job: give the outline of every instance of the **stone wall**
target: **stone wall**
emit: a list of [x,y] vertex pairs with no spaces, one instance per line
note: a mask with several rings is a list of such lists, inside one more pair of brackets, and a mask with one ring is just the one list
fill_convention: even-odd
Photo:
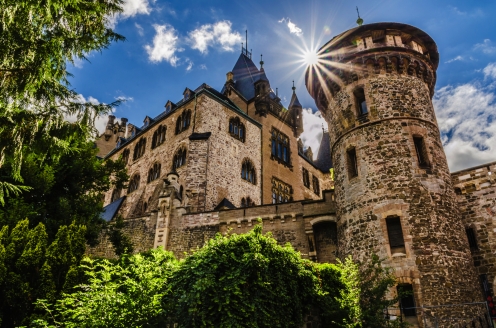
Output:
[[494,290],[496,275],[496,228],[495,224],[496,216],[496,161],[485,165],[472,168],[457,172],[452,174],[452,179],[456,194],[457,201],[465,228],[472,228],[476,234],[476,238],[477,248],[471,248],[474,266],[478,274],[487,274],[491,290],[494,296]]

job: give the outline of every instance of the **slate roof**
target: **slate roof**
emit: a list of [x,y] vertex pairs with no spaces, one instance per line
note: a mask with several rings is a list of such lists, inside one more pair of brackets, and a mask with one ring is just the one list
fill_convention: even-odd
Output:
[[267,80],[265,73],[260,71],[249,57],[242,53],[239,57],[232,71],[233,75],[233,79],[235,83],[235,88],[246,100],[250,100],[255,96],[255,92],[254,83],[259,80],[262,76]]
[[317,158],[314,162],[315,165],[322,171],[326,173],[328,173],[331,167],[332,168],[333,167],[332,163],[330,147],[330,140],[329,133],[328,131],[324,131],[318,152]]
[[112,220],[115,216],[117,212],[122,204],[126,196],[124,196],[120,198],[104,207],[101,214],[100,215],[101,218],[108,222]]
[[302,106],[298,99],[298,98],[295,92],[294,91],[290,102],[289,107],[290,108],[294,106],[296,106],[302,108]]

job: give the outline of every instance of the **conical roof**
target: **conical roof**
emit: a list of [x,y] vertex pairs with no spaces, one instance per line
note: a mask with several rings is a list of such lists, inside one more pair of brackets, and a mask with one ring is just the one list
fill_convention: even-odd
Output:
[[299,107],[302,108],[302,106],[298,99],[298,98],[295,92],[294,91],[289,105],[289,108],[291,108],[295,106],[295,107]]
[[324,131],[318,152],[317,158],[314,162],[315,165],[323,172],[328,173],[331,167],[332,168],[333,167],[332,162],[331,156],[330,141],[329,131]]

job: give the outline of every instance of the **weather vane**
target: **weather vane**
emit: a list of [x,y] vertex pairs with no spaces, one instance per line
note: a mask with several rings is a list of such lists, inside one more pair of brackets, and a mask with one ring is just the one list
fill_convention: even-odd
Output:
[[358,16],[358,18],[356,22],[358,26],[361,26],[363,23],[363,19],[360,17],[358,7],[356,7],[357,12]]

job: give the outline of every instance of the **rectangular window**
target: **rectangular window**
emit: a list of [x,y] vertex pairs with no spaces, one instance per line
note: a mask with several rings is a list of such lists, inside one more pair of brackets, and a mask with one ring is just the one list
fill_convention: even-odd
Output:
[[320,190],[319,181],[317,177],[313,176],[312,178],[313,190],[315,194],[320,196]]
[[274,204],[277,203],[281,203],[288,202],[293,200],[292,198],[293,190],[291,186],[274,177],[273,177],[271,183],[272,181],[272,200]]
[[289,138],[273,127],[271,134],[271,155],[272,153],[271,159],[275,159],[284,164],[290,164],[290,157]]
[[347,150],[347,158],[348,174],[350,179],[354,177],[358,176],[357,157],[355,148],[350,148],[352,149]]
[[430,165],[428,160],[427,151],[423,137],[418,136],[414,136],[413,138],[417,157],[419,165],[419,167],[425,169],[430,168]]
[[479,249],[478,248],[475,231],[474,230],[473,228],[466,228],[466,233],[468,238],[470,249],[471,251],[475,251]]
[[400,301],[401,311],[402,313],[405,317],[416,316],[415,302],[413,292],[413,286],[410,284],[407,284],[403,285],[398,285],[397,288],[398,294],[401,296]]
[[364,90],[363,88],[359,88],[354,91],[355,100],[357,108],[357,112],[358,116],[363,116],[368,114],[368,110],[366,101],[365,96]]
[[303,183],[306,188],[309,188],[310,186],[309,173],[307,169],[303,168],[302,171],[303,179]]
[[405,253],[405,246],[402,229],[401,222],[399,217],[387,217],[386,220],[389,242],[391,250],[391,254],[400,253]]

